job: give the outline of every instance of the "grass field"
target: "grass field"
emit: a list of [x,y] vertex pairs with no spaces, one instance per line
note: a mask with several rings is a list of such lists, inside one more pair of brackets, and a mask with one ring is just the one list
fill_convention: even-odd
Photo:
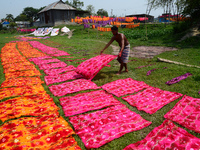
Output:
[[[157,61],[157,57],[165,58],[170,60],[192,65],[200,66],[200,37],[194,37],[181,42],[176,42],[180,37],[182,35],[173,35],[173,30],[171,25],[163,26],[148,25],[150,26],[142,26],[137,29],[119,29],[119,32],[123,32],[127,36],[131,46],[131,48],[135,46],[169,46],[178,48],[178,51],[165,52],[151,59],[134,58],[130,57],[129,60],[136,60],[128,63],[129,72],[116,75],[119,68],[117,60],[110,62],[111,67],[105,67],[91,80],[99,86],[119,79],[131,78],[135,80],[142,81],[153,87],[157,87],[163,90],[177,92],[196,98],[200,98],[199,92],[200,90],[200,70],[199,68],[183,66],[179,65],[161,62]],[[71,54],[75,58],[90,58],[99,55],[100,51],[104,48],[106,42],[108,42],[112,35],[111,32],[102,32],[92,29],[83,29],[83,26],[78,25],[76,26],[68,26],[71,30],[75,29],[72,38],[68,40],[67,35],[63,36],[59,35],[51,38],[39,41],[44,44],[52,47],[56,47]],[[114,96],[117,99],[131,110],[141,115],[145,119],[152,122],[151,125],[141,130],[129,133],[104,145],[97,149],[106,150],[121,150],[130,144],[141,140],[146,137],[146,135],[156,127],[162,124],[165,119],[163,116],[174,107],[174,106],[180,99],[174,101],[165,106],[154,114],[150,115],[142,111],[137,110],[137,108],[131,106],[121,98]],[[0,50],[7,42],[18,40],[14,37],[18,34],[0,34]],[[164,83],[176,77],[189,72],[193,75],[175,84],[169,86]],[[61,108],[60,114],[69,124],[68,117],[64,116],[58,97],[53,96],[46,85],[42,84],[49,95],[54,98],[56,105]],[[77,141],[79,146],[84,150],[86,149],[80,138],[76,134],[75,138]],[[0,65],[0,84],[5,80],[1,63]],[[200,134],[194,132],[177,124],[176,125],[186,130],[190,133],[199,138],[200,138]],[[112,48],[110,47],[104,52],[108,54],[112,54]],[[78,66],[78,64],[74,62],[67,62],[68,65]],[[159,68],[147,76],[146,73],[155,68]],[[56,57],[64,62],[67,58]],[[41,71],[42,75],[40,79],[44,80],[44,72]],[[151,66],[135,69],[140,66],[151,65]],[[118,45],[115,41],[113,44]],[[76,93],[68,95],[76,95]],[[147,37],[146,34],[146,28],[147,30]],[[84,60],[79,61],[83,62]],[[162,68],[166,67],[166,69]]]

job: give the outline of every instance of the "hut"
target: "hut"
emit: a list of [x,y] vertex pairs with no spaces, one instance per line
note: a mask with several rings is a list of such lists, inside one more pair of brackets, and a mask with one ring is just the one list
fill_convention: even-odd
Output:
[[61,0],[60,0],[51,4],[50,4],[43,9],[38,13],[39,17],[39,21],[34,25],[39,26],[55,26],[63,24],[66,24],[70,22],[71,20],[71,18],[75,18],[75,15],[76,9],[69,5],[65,3]]

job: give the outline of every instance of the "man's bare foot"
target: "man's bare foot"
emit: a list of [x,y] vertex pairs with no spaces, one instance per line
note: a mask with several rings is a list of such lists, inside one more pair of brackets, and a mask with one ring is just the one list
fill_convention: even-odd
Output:
[[129,71],[127,70],[123,71],[123,72],[127,73]]

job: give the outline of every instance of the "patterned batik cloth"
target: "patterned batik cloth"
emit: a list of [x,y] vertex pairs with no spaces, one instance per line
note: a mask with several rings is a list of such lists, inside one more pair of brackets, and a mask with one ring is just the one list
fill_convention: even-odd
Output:
[[45,149],[43,150],[57,148],[60,150],[60,147],[62,150],[66,149],[71,150],[80,150],[80,148],[77,144],[77,143],[71,135],[75,134],[73,130],[65,120],[61,117],[55,116],[57,115],[48,115],[50,116],[30,117],[26,117],[15,120],[12,120],[3,124],[0,128],[0,149],[3,150],[30,149],[35,149],[33,150],[40,149]]
[[57,62],[59,63],[54,63],[44,64],[40,64],[38,65],[39,69],[43,70],[48,69],[56,68],[65,67],[67,66],[67,64],[63,62]]
[[28,116],[26,115],[33,116],[38,116],[46,114],[46,115],[51,114],[55,114],[59,115],[58,112],[59,109],[55,104],[53,100],[49,95],[45,94],[46,95],[36,95],[20,97],[12,99],[10,99],[0,103],[0,119],[3,121],[10,119],[17,118],[21,116]]
[[2,83],[0,87],[2,88],[7,87],[19,86],[30,85],[41,84],[45,82],[41,80],[40,77],[21,77],[19,78],[14,78],[6,80]]
[[128,78],[124,79],[120,79],[103,85],[102,88],[108,92],[113,94],[117,96],[118,97],[128,94],[131,94],[139,91],[149,87],[149,85],[148,85],[142,81],[138,81],[134,80],[131,78]]
[[84,76],[85,80],[86,79],[92,80],[101,69],[105,66],[111,61],[117,57],[116,55],[110,55],[102,54],[104,55],[99,55],[95,57],[89,59],[83,62],[77,67],[75,71],[80,74]]
[[3,65],[4,70],[5,69],[10,68],[14,68],[12,69],[18,68],[16,69],[26,66],[34,65],[32,64],[28,61],[24,61],[26,62],[22,62],[7,64]]
[[184,96],[167,114],[166,113],[164,117],[178,123],[183,126],[187,128],[196,132],[200,133],[200,99],[196,98],[194,98],[184,95]]
[[41,57],[30,58],[27,60],[31,61],[36,62],[39,60],[52,59],[54,57],[48,56],[43,56]]
[[55,83],[63,82],[69,80],[78,79],[83,78],[83,76],[79,74],[74,71],[69,71],[71,72],[68,72],[61,74],[50,76],[45,76],[44,79],[46,83],[46,85],[49,85]]
[[91,89],[97,89],[101,88],[97,86],[94,82],[86,80],[87,79],[80,79],[73,81],[64,83],[57,85],[53,85],[49,87],[50,90],[54,96],[64,96],[64,95],[80,91]]
[[82,140],[85,145],[85,147],[89,149],[93,148],[97,148],[113,140],[122,136],[127,133],[134,131],[139,130],[148,126],[152,123],[144,119],[139,115],[134,112],[130,111],[125,105],[121,104],[122,105],[118,105],[110,107],[100,111],[94,112],[89,114],[79,115],[71,117],[69,117],[69,121],[71,122],[74,127],[75,131],[79,136]]
[[62,62],[58,59],[54,58],[55,59],[43,59],[33,60],[33,61],[35,65],[44,64],[55,62]]
[[142,110],[146,112],[147,113],[152,114],[154,113],[165,105],[181,97],[182,95],[182,94],[174,92],[164,91],[158,88],[155,87],[151,87],[146,89],[145,90],[134,95],[130,95],[122,98],[123,99],[129,103],[131,105],[137,107],[138,110]]
[[85,93],[78,94],[75,96],[71,96],[60,98],[60,103],[62,106],[63,110],[65,114],[65,116],[70,116],[86,112],[91,110],[95,110],[103,108],[109,106],[121,104],[121,103],[117,100],[110,94],[109,94],[102,90],[98,91],[94,91]]
[[65,72],[72,71],[73,71],[77,68],[72,65],[71,65],[66,67],[55,69],[50,69],[44,70],[44,73],[47,75],[52,76],[60,74]]
[[31,70],[35,70],[36,69],[34,65],[33,64],[31,65],[18,66],[14,68],[5,68],[3,72],[6,74],[10,73],[11,72],[20,71]]
[[123,150],[167,150],[199,150],[200,146],[200,139],[188,133],[188,132],[172,123],[171,121],[167,120],[165,120],[161,126],[157,127],[152,131],[141,141],[139,141],[124,148]]

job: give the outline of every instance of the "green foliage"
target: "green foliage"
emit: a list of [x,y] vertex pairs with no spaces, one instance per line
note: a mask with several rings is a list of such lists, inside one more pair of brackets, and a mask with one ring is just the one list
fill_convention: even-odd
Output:
[[99,9],[97,12],[97,15],[100,16],[104,16],[108,17],[108,12],[107,11],[103,9]]
[[189,20],[187,21],[186,21],[175,23],[173,25],[173,32],[174,34],[181,33],[185,31],[189,31],[187,30],[190,29],[192,25],[191,21]]

